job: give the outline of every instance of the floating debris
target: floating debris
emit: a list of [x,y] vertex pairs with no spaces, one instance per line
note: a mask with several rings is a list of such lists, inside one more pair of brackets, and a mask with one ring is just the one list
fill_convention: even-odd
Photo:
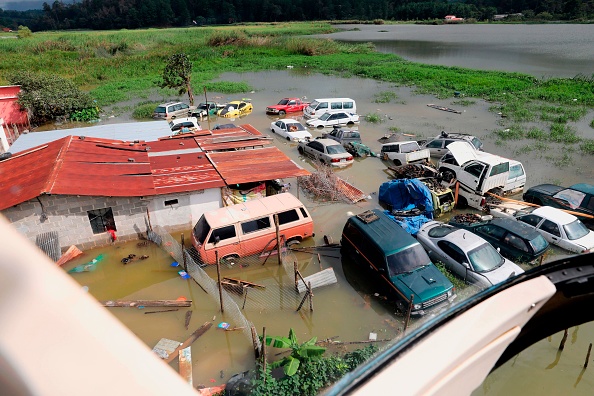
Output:
[[458,114],[462,114],[462,112],[458,110],[453,109],[446,107],[434,104],[427,104],[427,106],[433,108],[444,111]]

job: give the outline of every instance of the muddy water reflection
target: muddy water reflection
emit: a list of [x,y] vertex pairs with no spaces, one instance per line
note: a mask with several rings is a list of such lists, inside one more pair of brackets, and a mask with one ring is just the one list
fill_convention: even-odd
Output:
[[[231,122],[249,123],[273,139],[274,144],[296,162],[307,169],[312,170],[311,163],[297,153],[297,145],[270,133],[270,123],[277,119],[264,114],[265,107],[286,96],[296,96],[309,98],[338,96],[356,98],[359,114],[377,113],[383,116],[384,122],[377,124],[362,122],[359,127],[364,143],[377,152],[380,148],[379,137],[396,130],[402,139],[435,136],[442,130],[475,134],[484,140],[487,151],[513,157],[516,149],[527,143],[497,145],[489,133],[499,127],[500,118],[489,110],[490,104],[480,100],[463,109],[463,114],[453,114],[426,107],[427,103],[439,103],[451,107],[460,107],[450,101],[437,101],[432,96],[414,95],[409,88],[395,88],[388,84],[362,79],[343,79],[294,71],[287,71],[222,75],[220,80],[248,81],[256,90],[252,93],[230,97],[221,96],[223,101],[249,96],[254,104],[254,113]],[[341,341],[367,341],[370,332],[378,333],[378,339],[394,338],[400,333],[402,319],[395,311],[393,304],[383,298],[381,290],[372,279],[353,269],[337,251],[323,252],[319,263],[317,256],[305,253],[295,254],[301,272],[306,276],[325,268],[333,267],[338,280],[337,284],[314,290],[314,313],[306,309],[295,313],[299,298],[272,291],[273,285],[293,281],[278,265],[275,260],[269,260],[265,265],[253,264],[245,268],[223,266],[221,275],[267,285],[271,292],[249,291],[243,312],[260,333],[265,326],[269,335],[286,335],[291,327],[295,329],[298,339],[305,340],[315,336],[321,339],[338,336]],[[67,270],[104,252],[106,257],[94,273],[72,274],[76,280],[89,287],[89,292],[99,300],[120,299],[174,299],[182,295],[192,300],[192,319],[188,329],[184,329],[185,307],[173,312],[145,314],[149,309],[108,308],[115,315],[151,349],[162,337],[183,341],[204,322],[211,321],[215,324],[233,319],[219,312],[218,299],[208,296],[194,281],[181,279],[170,265],[172,261],[170,254],[152,244],[142,248],[131,242],[88,252],[68,265]],[[369,195],[369,199],[357,204],[318,202],[297,190],[295,180],[285,180],[292,183],[291,191],[306,204],[314,220],[316,237],[305,242],[305,246],[322,245],[324,235],[330,235],[334,242],[339,242],[342,228],[349,215],[379,206],[376,193],[380,184],[389,179],[385,169],[387,164],[376,158],[357,159],[353,166],[336,172]],[[233,374],[253,367],[253,353],[250,341],[239,331],[222,331],[214,327],[192,345],[194,384],[215,385],[223,383]],[[528,185],[561,180],[566,184],[594,179],[589,158],[575,156],[574,163],[579,170],[555,167],[542,153],[525,152],[520,158],[528,170]],[[374,95],[382,91],[397,92],[398,99],[388,104],[374,103]],[[149,259],[122,265],[121,259],[131,253],[150,255]],[[559,250],[553,249],[546,261],[564,256]],[[217,276],[215,267],[205,269],[214,280]],[[242,295],[233,297],[240,308],[244,304]],[[226,123],[231,120],[213,120],[211,124]],[[312,134],[317,137],[322,133],[316,129]],[[548,155],[558,155],[553,147]],[[288,116],[301,119],[301,114]],[[177,370],[177,362],[172,362],[172,367]],[[552,359],[548,357],[542,361],[549,363]],[[184,233],[188,242],[189,230]]]

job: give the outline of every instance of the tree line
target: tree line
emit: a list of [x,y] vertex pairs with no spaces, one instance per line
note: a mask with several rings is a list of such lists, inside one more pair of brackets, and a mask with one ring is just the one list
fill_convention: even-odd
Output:
[[594,2],[590,0],[475,0],[450,1],[444,0],[427,1],[401,0],[397,2],[393,0],[298,0],[221,0],[217,1],[195,0],[83,0],[74,4],[55,0],[52,4],[44,3],[42,10],[19,11],[5,11],[0,8],[0,25],[16,30],[19,25],[27,26],[33,31],[76,29],[93,29],[100,30],[220,24],[251,22],[267,22],[333,20],[386,20],[421,21],[442,20],[446,14],[478,21],[491,20],[496,14],[509,14],[511,19],[532,20],[561,20],[586,21],[594,18]]

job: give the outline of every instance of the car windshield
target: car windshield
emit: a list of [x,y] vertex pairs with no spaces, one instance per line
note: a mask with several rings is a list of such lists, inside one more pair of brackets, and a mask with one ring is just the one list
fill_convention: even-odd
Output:
[[327,119],[332,115],[329,113],[324,113],[319,119],[323,121],[329,120]]
[[208,105],[205,103],[200,103],[197,108],[198,109],[204,109],[204,110],[208,109]]
[[539,252],[543,250],[548,246],[548,242],[546,240],[543,236],[539,234],[537,237],[530,241],[530,243],[534,251],[535,252]]
[[488,243],[484,243],[484,244],[470,251],[468,254],[471,266],[473,267],[474,271],[479,273],[492,271],[500,266],[504,263],[504,259],[494,247]]
[[563,226],[569,240],[574,240],[579,239],[585,236],[590,232],[588,228],[578,219],[570,223]]
[[298,123],[291,123],[287,124],[287,129],[291,132],[305,130],[305,129],[302,124]]
[[279,101],[278,104],[279,105],[285,105],[290,101],[287,99],[283,99]]
[[394,254],[387,256],[387,260],[389,276],[392,276],[412,271],[420,267],[430,264],[431,261],[427,254],[420,244],[417,243],[402,250]]
[[327,153],[330,154],[339,154],[346,153],[346,151],[342,145],[334,145],[330,146],[327,146]]

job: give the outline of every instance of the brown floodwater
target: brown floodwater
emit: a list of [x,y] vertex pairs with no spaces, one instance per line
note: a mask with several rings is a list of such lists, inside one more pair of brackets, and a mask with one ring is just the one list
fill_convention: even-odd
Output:
[[[559,145],[550,145],[547,151],[528,150],[534,141],[497,142],[491,132],[506,125],[507,121],[488,109],[494,104],[478,99],[465,108],[451,99],[439,100],[431,96],[415,94],[411,89],[359,78],[346,79],[310,73],[306,70],[289,69],[285,71],[221,75],[220,80],[248,82],[256,91],[234,96],[211,94],[223,101],[249,97],[254,105],[253,113],[231,122],[238,124],[249,123],[273,139],[274,144],[300,165],[313,171],[312,163],[298,155],[296,145],[270,133],[270,123],[277,119],[264,113],[265,107],[287,96],[306,97],[310,100],[320,97],[350,97],[356,100],[358,114],[378,113],[384,121],[376,124],[362,121],[359,127],[364,143],[377,152],[380,147],[379,138],[394,131],[402,140],[434,136],[442,130],[474,134],[484,140],[485,150],[522,161],[526,168],[529,186],[545,182],[568,184],[593,181],[592,160],[573,149]],[[104,258],[94,272],[71,274],[97,300],[131,299],[175,299],[182,296],[192,300],[192,318],[187,330],[184,326],[186,307],[177,311],[147,314],[162,308],[106,308],[151,348],[163,337],[182,342],[205,321],[215,325],[192,345],[193,373],[194,385],[210,386],[225,383],[230,376],[254,366],[252,342],[243,331],[224,331],[215,327],[221,322],[235,323],[236,319],[228,312],[221,314],[217,295],[209,295],[192,280],[184,280],[177,274],[178,268],[171,267],[172,259],[170,253],[152,244],[140,246],[134,241],[89,251],[64,267],[68,269],[102,254]],[[332,266],[339,281],[335,284],[314,290],[314,312],[310,312],[307,304],[296,313],[301,297],[285,291],[285,286],[294,280],[274,259],[256,259],[221,268],[221,276],[241,279],[267,286],[265,290],[249,290],[247,296],[230,294],[235,303],[261,335],[264,326],[268,335],[287,335],[290,328],[294,329],[300,342],[316,336],[319,340],[334,337],[342,341],[367,341],[370,333],[377,333],[377,339],[391,339],[400,335],[403,319],[392,303],[383,297],[383,288],[365,273],[358,271],[347,258],[341,258],[338,249],[326,249],[318,256],[306,253],[293,253],[304,277]],[[378,207],[377,192],[380,184],[389,179],[385,163],[376,157],[360,158],[350,167],[336,172],[369,195],[367,199],[356,204],[316,201],[302,191],[297,191],[295,179],[287,179],[292,185],[290,191],[305,203],[314,220],[316,236],[304,242],[304,246],[322,245],[325,234],[339,243],[342,228],[349,215]],[[591,342],[592,327],[584,325],[576,335],[576,357],[565,351],[559,364],[550,367],[556,358],[557,339],[541,341],[532,352],[524,352],[512,362],[513,368],[503,367],[487,380],[477,394],[500,394],[527,388],[521,375],[505,376],[521,367],[532,384],[542,377],[563,384],[574,394],[579,394],[588,382],[584,378],[575,386],[577,375],[567,373],[566,366],[579,367],[581,363],[581,343]],[[375,103],[375,95],[383,91],[393,91],[398,97],[390,103]],[[450,113],[427,107],[431,102],[461,110],[462,114]],[[149,255],[148,259],[124,264],[120,260],[130,254]],[[575,124],[579,135],[593,134],[586,122]],[[564,252],[553,247],[545,262],[566,256]],[[208,267],[206,271],[213,279],[217,279],[216,268]],[[184,234],[187,246],[190,234],[189,229]],[[421,322],[413,319],[412,326],[418,326]],[[312,134],[318,137],[322,131],[314,130]],[[290,116],[301,120],[301,114]],[[126,114],[118,119],[128,121]],[[214,120],[211,124],[228,122]],[[177,370],[177,361],[171,366]]]

